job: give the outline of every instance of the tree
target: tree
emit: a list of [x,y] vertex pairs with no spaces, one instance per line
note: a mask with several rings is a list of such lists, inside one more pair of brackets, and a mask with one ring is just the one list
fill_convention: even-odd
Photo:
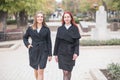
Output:
[[113,9],[114,7],[117,13],[118,25],[119,26],[120,26],[119,21],[120,23],[120,0],[113,0]]
[[6,21],[8,13],[8,9],[10,9],[9,6],[8,2],[9,4],[9,2],[4,1],[6,0],[1,0],[0,3],[0,26],[4,32],[5,28],[6,30]]
[[79,10],[79,5],[80,1],[78,0],[63,0],[62,5],[63,3],[63,7],[65,11],[69,11],[73,13],[75,16]]
[[120,0],[111,0],[107,1],[109,0],[104,0],[106,4],[109,11],[116,12],[116,10],[119,17],[120,5]]
[[83,12],[88,12],[86,11],[90,10],[91,6],[90,2],[89,2],[86,0],[81,0],[80,3],[80,11]]
[[103,0],[106,4],[108,9],[113,10],[120,10],[120,0]]
[[[5,24],[4,25],[5,27],[7,15],[10,13],[15,15],[15,17],[17,22],[18,28],[19,26],[23,26],[27,25],[28,15],[32,15],[37,11],[39,10],[47,12],[51,11],[52,8],[51,7],[52,3],[53,5],[54,0],[51,1],[53,2],[49,2],[52,0],[1,0],[0,3],[0,21]],[[49,4],[49,9],[48,7]]]

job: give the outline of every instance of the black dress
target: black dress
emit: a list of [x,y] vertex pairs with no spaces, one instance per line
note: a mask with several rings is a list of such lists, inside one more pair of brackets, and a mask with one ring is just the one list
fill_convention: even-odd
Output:
[[32,46],[34,46],[30,48],[29,51],[29,58],[30,66],[35,69],[37,70],[39,66],[40,69],[44,69],[46,66],[48,56],[52,56],[51,48],[52,46],[51,47],[51,42],[50,31],[48,27],[43,26],[38,34],[37,30],[33,30],[32,27],[28,27],[28,30],[27,28],[25,35],[24,33],[23,40],[25,45],[27,48],[29,44],[30,44],[28,40],[30,36],[32,40]]
[[66,29],[65,26],[63,26],[59,27],[57,32],[55,44],[54,51],[54,55],[57,55],[58,57],[58,62],[59,68],[64,70],[71,71],[72,71],[73,67],[75,64],[75,60],[72,60],[73,56],[74,53],[78,55],[79,55],[79,40],[81,37],[79,33],[78,28],[72,25],[72,26],[69,27],[69,29]]

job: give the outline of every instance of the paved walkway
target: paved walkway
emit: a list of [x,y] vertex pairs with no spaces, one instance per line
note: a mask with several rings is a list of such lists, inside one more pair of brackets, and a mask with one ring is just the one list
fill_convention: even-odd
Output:
[[[89,72],[90,69],[93,68],[106,68],[109,63],[115,62],[120,63],[120,46],[114,46],[106,47],[108,46],[103,47],[101,46],[99,47],[80,47],[80,55],[77,60],[76,63],[76,65],[73,70],[72,76],[72,80],[93,80],[90,75]],[[22,45],[15,50],[11,50],[7,51],[8,50],[2,51],[0,51],[0,80],[35,80],[33,72],[33,69],[29,66],[28,53],[27,49],[24,45],[22,41],[23,40],[19,40],[15,41],[7,42],[8,43],[13,43]],[[57,64],[54,59],[54,56],[53,59],[51,62],[48,62],[47,67],[45,70],[45,80],[62,80],[62,71],[58,69]],[[52,42],[54,46],[54,43],[56,32],[52,32]]]

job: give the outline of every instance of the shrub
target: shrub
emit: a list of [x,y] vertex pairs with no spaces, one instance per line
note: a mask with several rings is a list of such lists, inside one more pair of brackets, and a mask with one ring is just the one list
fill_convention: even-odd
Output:
[[16,20],[7,20],[7,24],[9,25],[12,24],[16,24],[17,23]]
[[75,16],[74,15],[75,22],[78,23],[79,23],[79,19]]
[[28,22],[29,23],[33,24],[33,19],[29,19]]
[[120,45],[120,39],[113,39],[109,40],[81,40],[80,43],[81,46],[95,46],[108,45]]
[[109,74],[111,74],[112,80],[120,80],[120,64],[115,63],[117,64],[113,63],[111,64],[109,64],[108,67]]

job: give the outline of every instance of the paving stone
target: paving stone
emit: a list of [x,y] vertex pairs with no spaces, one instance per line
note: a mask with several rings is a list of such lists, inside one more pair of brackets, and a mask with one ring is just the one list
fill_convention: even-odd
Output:
[[[110,47],[106,48],[96,47],[84,47],[80,46],[80,55],[76,61],[76,65],[73,70],[72,75],[72,79],[70,80],[93,80],[90,74],[89,73],[90,69],[95,68],[106,68],[108,64],[112,62],[116,62],[120,63],[120,56],[119,51],[120,53],[120,46]],[[10,41],[6,43],[10,43],[12,42],[16,43],[21,44],[16,50],[7,51],[0,51],[0,80],[35,80],[33,69],[29,66],[28,50],[27,49],[24,45],[22,40],[18,40],[14,41]],[[62,71],[58,69],[58,66],[53,57],[52,61],[47,63],[47,66],[45,70],[45,80],[62,80]],[[52,42],[54,48],[54,44],[56,32],[52,32]]]

